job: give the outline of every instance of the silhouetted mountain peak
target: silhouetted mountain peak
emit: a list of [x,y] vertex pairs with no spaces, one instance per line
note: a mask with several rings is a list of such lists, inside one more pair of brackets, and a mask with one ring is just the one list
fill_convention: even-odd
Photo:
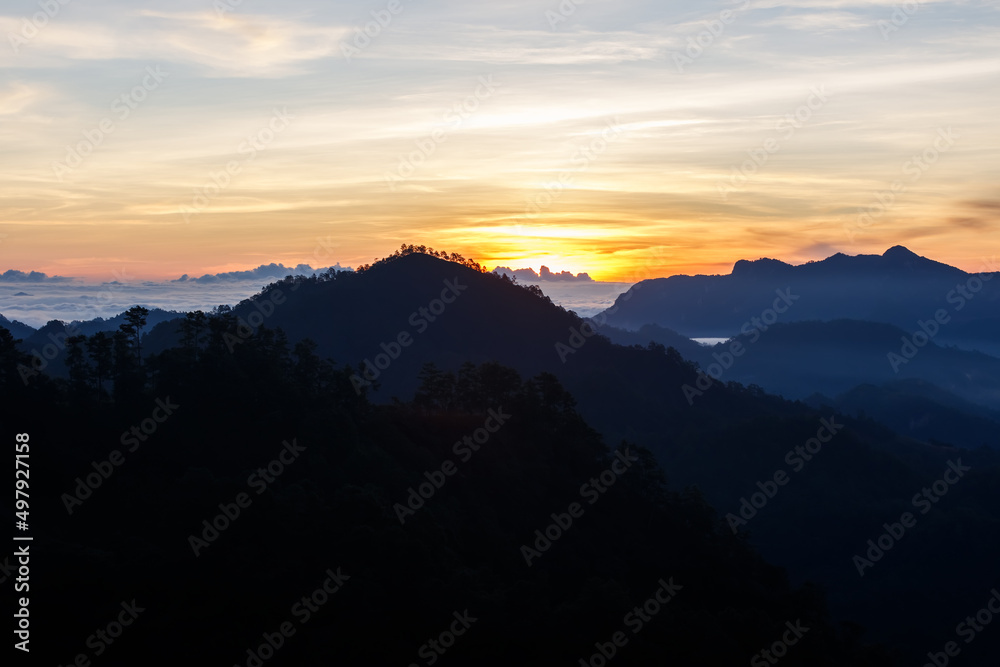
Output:
[[9,330],[15,339],[23,339],[33,334],[36,330],[35,328],[16,320],[9,320],[1,314],[0,317],[0,326]]
[[927,275],[938,274],[949,277],[963,273],[960,269],[920,256],[903,246],[899,245],[890,248],[881,255],[850,255],[840,252],[834,254],[822,260],[809,262],[801,265],[793,265],[776,259],[764,258],[753,260],[740,260],[735,263],[731,276],[746,279],[772,278],[778,276],[842,278],[863,273],[872,273],[882,275],[895,272],[900,278],[904,278],[914,271]]
[[67,332],[67,328],[65,323],[59,320],[51,320],[36,331],[36,335],[40,335],[59,334]]
[[894,260],[904,260],[925,259],[914,253],[904,246],[900,245],[896,245],[886,250],[882,256],[887,259]]
[[736,262],[732,271],[732,275],[737,276],[759,276],[774,275],[793,268],[791,265],[776,259],[766,258],[762,258],[755,260],[740,260]]
[[390,267],[407,272],[414,271],[422,271],[427,267],[441,267],[446,265],[449,261],[441,259],[422,253],[412,253],[396,258],[392,262],[388,262],[383,265],[373,268],[385,270],[385,268]]
[[[774,301],[776,289],[792,290],[794,307],[780,317],[784,321],[851,319],[890,323],[904,330],[910,330],[915,322],[940,308],[940,301],[969,276],[964,270],[918,255],[903,246],[893,246],[881,254],[834,254],[824,259],[795,265],[771,258],[737,261],[729,275],[676,276],[645,281],[627,297],[620,297],[605,315],[610,325],[635,332],[647,324],[657,324],[689,337],[730,337],[740,330],[753,316],[767,310]],[[943,336],[953,338],[949,343],[975,344],[976,349],[991,350],[1000,326],[994,307],[1000,296],[1000,282],[993,281],[964,309],[956,308],[954,318],[961,326],[952,325]]]
[[918,255],[904,246],[898,245],[890,248],[883,253],[880,263],[889,269],[917,271],[929,274],[938,274],[942,276],[957,277],[964,274],[962,270],[947,264],[943,263]]

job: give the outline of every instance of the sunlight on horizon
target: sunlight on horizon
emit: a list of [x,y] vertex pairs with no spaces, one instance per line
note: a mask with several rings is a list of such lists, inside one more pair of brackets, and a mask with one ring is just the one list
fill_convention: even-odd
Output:
[[[142,279],[162,279],[272,262],[357,265],[391,253],[401,241],[444,248],[488,264],[585,272],[602,281],[682,273],[727,273],[738,259],[774,258],[797,264],[841,252],[879,254],[894,245],[973,271],[983,250],[1000,244],[996,110],[1000,64],[994,49],[1000,14],[988,8],[924,2],[917,17],[884,39],[878,27],[888,3],[838,3],[838,21],[817,20],[816,2],[750,7],[691,63],[679,64],[689,39],[731,2],[651,8],[642,3],[590,2],[557,26],[549,26],[543,7],[521,1],[459,14],[443,5],[413,5],[361,52],[346,59],[340,44],[367,15],[353,5],[299,0],[288,6],[235,6],[221,18],[194,0],[152,12],[111,0],[83,15],[69,6],[1,62],[0,268],[110,280],[110,267],[124,267]],[[24,18],[9,8],[0,17],[3,34],[18,35]]]

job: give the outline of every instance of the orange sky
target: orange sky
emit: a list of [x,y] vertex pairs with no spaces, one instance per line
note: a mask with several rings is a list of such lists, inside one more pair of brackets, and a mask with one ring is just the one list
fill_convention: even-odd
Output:
[[[1000,100],[997,11],[926,1],[911,22],[884,38],[877,25],[892,9],[892,2],[827,0],[752,4],[690,62],[676,58],[728,3],[659,6],[641,2],[590,2],[554,25],[535,2],[461,8],[411,4],[362,51],[348,59],[342,48],[370,18],[364,8],[317,2],[245,4],[221,15],[192,0],[154,11],[111,0],[83,13],[68,5],[30,40],[12,45],[0,63],[0,267],[112,281],[114,270],[148,280],[249,268],[268,263],[356,266],[391,252],[404,241],[459,252],[486,264],[589,272],[596,279],[622,281],[679,273],[727,273],[736,259],[767,256],[798,263],[838,253],[880,253],[894,244],[968,270],[977,270],[1000,246],[996,108]],[[0,35],[20,34],[23,19],[8,6],[0,17]]]

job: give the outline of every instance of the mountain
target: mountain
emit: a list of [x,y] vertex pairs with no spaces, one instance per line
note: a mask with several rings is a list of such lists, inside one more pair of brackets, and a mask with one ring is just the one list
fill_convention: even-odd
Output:
[[[92,320],[71,322],[67,326],[75,331],[79,335],[92,335],[99,331],[112,332],[117,330],[126,320],[124,313],[108,318],[99,317]],[[158,308],[150,308],[146,320],[146,331],[150,330],[159,323],[176,319],[183,314],[175,311],[168,311]]]
[[[431,362],[444,369],[457,370],[462,363],[496,362],[511,367],[528,378],[542,372],[555,372],[589,409],[590,420],[614,440],[644,428],[656,429],[656,418],[625,419],[623,410],[632,400],[655,402],[659,409],[689,410],[680,393],[663,391],[665,379],[672,378],[677,385],[695,378],[693,368],[661,354],[653,360],[642,352],[615,346],[599,332],[592,336],[580,318],[555,305],[536,288],[518,286],[501,277],[421,254],[412,254],[372,268],[360,274],[340,274],[332,281],[297,279],[275,283],[259,295],[234,307],[232,314],[249,324],[281,329],[292,343],[308,337],[317,343],[316,354],[353,367],[358,382],[375,401],[389,402],[393,396],[404,399],[414,394],[423,364]],[[151,331],[145,344],[151,354],[179,343],[178,322],[163,323]],[[615,397],[591,398],[596,388],[620,388]]]
[[[48,374],[58,377],[65,377],[67,373],[66,364],[66,338],[73,336],[90,336],[99,332],[115,332],[126,320],[124,313],[108,319],[99,317],[92,320],[65,322],[58,320],[51,320],[37,330],[21,325],[29,330],[22,335],[21,349],[39,361],[35,362],[36,366],[42,366]],[[148,331],[160,323],[177,320],[180,313],[154,308],[149,310],[145,330]],[[0,326],[7,328],[1,321]]]
[[[326,426],[321,415],[355,410],[358,402],[418,411],[425,405],[453,406],[465,400],[502,407],[514,383],[510,372],[531,379],[548,372],[575,400],[575,410],[610,443],[629,442],[650,450],[664,470],[670,490],[693,487],[736,532],[745,532],[767,560],[786,568],[793,583],[817,582],[826,591],[835,619],[861,622],[876,640],[887,641],[914,662],[927,652],[909,642],[914,633],[929,637],[978,605],[982,591],[996,585],[995,554],[1000,548],[1000,534],[995,529],[1000,512],[1000,461],[994,452],[965,450],[896,433],[881,423],[767,395],[760,387],[742,387],[726,374],[690,401],[685,386],[699,386],[699,371],[675,350],[658,345],[615,346],[604,334],[617,335],[597,318],[590,323],[550,303],[537,288],[523,287],[463,265],[415,253],[366,267],[359,273],[281,280],[230,310],[221,308],[199,324],[197,318],[161,322],[145,338],[142,372],[156,395],[184,396],[205,421],[187,466],[217,465],[286,422],[284,406],[302,391],[274,378],[290,375],[309,388],[319,382],[318,358],[333,358],[341,393],[305,408],[300,418],[318,437],[359,443],[344,471],[364,461],[373,481],[378,471],[364,455],[370,430],[384,427],[379,420]],[[943,501],[934,504],[885,561],[860,576],[852,560],[908,509],[913,510],[912,499],[958,461],[971,468]],[[833,323],[886,367],[886,342],[899,342],[899,330],[885,324]],[[785,335],[774,326],[726,371],[763,373],[784,345],[755,361],[750,353]],[[517,455],[499,461],[512,485],[536,490],[540,478],[517,468]],[[808,347],[787,336],[794,358],[787,368],[810,380]],[[836,370],[836,340],[830,339],[812,353],[823,374]],[[990,391],[989,379],[958,377],[970,369],[964,366],[950,376],[956,391]],[[374,511],[364,473],[346,499],[360,511]],[[927,346],[909,363],[938,368],[948,348]],[[427,471],[435,460],[406,446],[401,454]],[[189,375],[192,362],[223,375],[225,383]],[[542,402],[565,404],[569,400],[549,382]],[[843,394],[857,385],[858,368],[845,368]],[[312,482],[287,501],[292,506],[315,493]],[[427,530],[450,536],[464,530],[452,524]],[[116,392],[115,401],[127,404],[142,392]],[[559,424],[546,426],[541,437],[558,438]],[[431,427],[403,421],[407,434]],[[502,497],[491,497],[485,507],[506,508]],[[477,367],[491,369],[475,382],[467,381]],[[547,452],[548,466],[559,466],[558,454]],[[213,478],[238,479],[238,475],[212,471]],[[787,487],[774,481],[779,472],[788,476]],[[742,501],[752,497],[758,506],[746,510]],[[205,479],[205,472],[192,470],[189,479]],[[795,451],[812,446],[809,460]],[[726,517],[750,514],[742,524]]]
[[667,328],[651,324],[647,324],[634,331],[608,326],[600,328],[600,333],[606,336],[614,343],[625,346],[646,346],[651,342],[676,349],[684,358],[694,360],[706,359],[704,346]]
[[[145,664],[154,649],[160,664],[327,665],[354,666],[432,664],[444,653],[453,665],[544,667],[618,654],[614,664],[624,667],[655,664],[736,665],[796,627],[805,639],[785,661],[788,666],[881,667],[893,664],[884,649],[865,646],[857,626],[836,623],[815,585],[791,586],[784,572],[760,558],[742,536],[732,534],[695,491],[672,492],[649,453],[626,443],[612,448],[577,414],[571,398],[550,375],[525,380],[495,364],[464,368],[456,378],[421,385],[421,399],[379,406],[357,397],[342,371],[319,362],[300,346],[292,355],[265,332],[249,336],[230,354],[222,330],[216,327],[203,349],[175,348],[147,360],[150,373],[126,401],[101,399],[57,383],[24,384],[0,373],[0,399],[17,413],[18,428],[31,433],[31,466],[47,473],[32,480],[32,572],[46,576],[31,598],[63,630],[32,649],[41,662],[55,663],[90,648],[109,666]],[[14,347],[0,335],[0,359],[7,360]],[[372,641],[374,620],[392,631]]]
[[[910,379],[929,383],[972,403],[997,409],[1000,404],[1000,359],[986,354],[941,346],[932,340],[919,347],[909,342],[913,336],[891,325],[850,320],[837,320],[829,322],[776,323],[764,330],[739,335],[729,342],[698,350],[690,357],[709,373],[722,357],[721,381],[754,384],[790,399],[802,399],[814,393],[839,395],[865,383],[879,385],[899,380]],[[742,354],[734,357],[729,351],[735,343],[741,346]]]
[[16,320],[12,321],[0,315],[0,326],[10,331],[15,338],[20,339],[24,339],[32,335],[36,330],[32,327]]
[[919,322],[934,321],[936,313],[942,315],[934,341],[1000,355],[1000,280],[996,280],[996,263],[984,260],[981,274],[973,274],[917,255],[902,246],[894,246],[881,255],[850,256],[839,253],[824,260],[795,266],[774,259],[738,260],[729,275],[676,276],[643,281],[627,295],[623,295],[603,314],[611,326],[633,330],[654,323],[689,337],[729,337],[754,326],[752,321],[764,317],[785,323],[797,321],[851,319],[891,324],[911,333],[919,330]]
[[[915,254],[899,245],[880,255],[838,255],[797,267],[774,259],[739,260],[729,276],[683,276],[647,281],[619,298],[615,307],[596,317],[617,326],[631,325],[632,335],[611,334],[617,342],[673,341],[682,335],[665,327],[674,326],[685,334],[735,336],[731,342],[711,347],[677,346],[684,356],[706,371],[714,369],[721,381],[753,384],[790,399],[813,397],[856,416],[865,403],[864,414],[920,439],[975,447],[1000,445],[991,433],[993,418],[975,412],[1000,410],[1000,321],[996,312],[1000,281],[992,281],[995,273],[971,274]],[[741,354],[720,366],[732,344],[741,345]]]
[[872,418],[888,426],[898,433],[923,441],[945,444],[970,449],[985,447],[1000,449],[1000,412],[971,403],[930,383],[918,380],[901,380],[880,385],[862,384],[834,398],[829,398],[818,394],[806,398],[804,402],[818,409],[828,407],[847,415]]

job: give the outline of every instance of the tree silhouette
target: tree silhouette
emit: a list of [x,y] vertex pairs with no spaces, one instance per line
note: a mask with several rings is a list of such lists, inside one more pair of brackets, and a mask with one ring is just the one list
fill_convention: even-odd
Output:
[[105,332],[101,331],[96,333],[86,341],[86,346],[91,359],[94,364],[94,374],[97,386],[97,400],[100,401],[103,389],[103,383],[111,371],[113,364],[113,338]]
[[356,274],[362,274],[374,267],[385,264],[411,254],[424,254],[465,266],[481,273],[488,273],[487,269],[474,260],[468,259],[457,253],[450,253],[443,251],[437,251],[425,245],[404,244],[392,254],[382,259],[375,259],[372,264],[366,264],[359,266],[356,270]]
[[414,403],[421,407],[429,409],[449,409],[453,406],[456,386],[456,379],[453,373],[446,373],[437,368],[436,364],[428,362],[424,364],[418,375],[420,386],[416,393]]
[[132,339],[132,344],[136,352],[136,358],[140,365],[142,361],[141,350],[141,342],[142,330],[146,324],[149,312],[146,308],[139,306],[134,306],[123,313],[127,321],[119,326],[120,331]]
[[322,365],[322,360],[315,352],[317,344],[308,337],[295,344],[293,352],[296,359],[293,377],[306,394],[311,395],[319,390]]
[[194,358],[198,359],[198,353],[202,345],[204,337],[208,330],[208,323],[206,314],[203,311],[200,310],[187,313],[180,325],[181,341],[182,346],[192,352]]
[[18,345],[21,341],[14,338],[13,334],[4,327],[0,327],[0,385],[15,385],[14,378],[18,378],[18,382],[20,382],[19,366],[24,366],[27,362],[26,355],[19,350]]
[[136,357],[131,348],[129,335],[121,329],[112,335],[112,375],[114,383],[113,389],[115,402],[119,403],[125,398],[132,396],[142,388],[143,382],[139,375],[139,369],[136,361]]
[[87,336],[78,335],[69,337],[66,341],[67,347],[66,365],[68,369],[70,384],[72,391],[80,396],[84,396],[88,392],[90,378],[92,377],[92,370],[84,353],[83,347]]

